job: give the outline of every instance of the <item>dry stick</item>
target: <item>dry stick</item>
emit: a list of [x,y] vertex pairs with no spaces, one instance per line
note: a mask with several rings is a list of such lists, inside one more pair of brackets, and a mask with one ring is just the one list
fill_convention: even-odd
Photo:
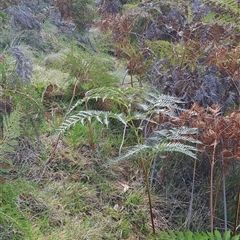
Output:
[[227,230],[227,212],[226,197],[226,184],[225,175],[224,171],[222,176],[223,188],[223,195],[224,211],[224,229],[226,233]]
[[212,158],[211,163],[211,167],[210,184],[210,225],[211,233],[213,233],[213,217],[214,219],[213,212],[213,173],[215,162],[215,155],[217,142],[215,139],[213,146],[214,146]]
[[216,185],[215,196],[213,205],[213,209],[214,215],[216,210],[217,204],[217,200],[219,195],[221,180],[222,180],[222,176],[221,173],[216,181],[217,182]]
[[234,226],[233,235],[236,235],[238,224],[239,213],[240,203],[240,186],[239,184],[238,195],[237,204],[236,208],[235,217]]
[[225,67],[224,69],[228,75],[229,75],[232,82],[237,91],[239,96],[240,96],[240,91],[236,83],[231,75],[231,74]]
[[131,70],[130,74],[130,78],[131,80],[130,79],[131,83],[131,87],[133,87],[133,71],[131,61],[130,62],[130,70]]
[[187,225],[188,230],[189,228],[189,227],[191,219],[192,214],[192,210],[194,195],[195,178],[196,172],[196,164],[197,160],[195,158],[194,163],[193,177],[192,184],[191,197],[189,206],[189,210],[188,215],[185,222],[185,228]]
[[123,77],[121,85],[124,85],[125,80],[127,75],[129,71],[128,69],[127,69]]
[[217,184],[216,189],[215,198],[213,206],[213,211],[215,214],[217,204],[217,200],[219,195],[221,180],[222,180],[223,187],[222,185],[223,197],[224,213],[224,230],[227,231],[227,211],[226,196],[226,192],[225,175],[223,168],[222,170],[222,174],[220,174],[217,180]]
[[[151,184],[150,186],[149,179],[149,173],[148,168],[147,170],[144,164],[144,162],[141,156],[141,160],[142,168],[143,168],[146,181],[146,185],[148,197],[149,207],[150,216],[152,227],[153,234],[156,234],[155,226],[154,221],[152,206],[151,194],[152,182],[152,178],[151,180]],[[149,123],[149,121],[148,121],[145,127],[145,129],[143,133],[144,133],[144,138],[148,137],[147,136],[147,126]],[[153,175],[153,171],[151,169],[151,175]],[[154,156],[154,159],[156,159],[156,156]],[[151,162],[150,165],[151,167]]]
[[153,234],[156,234],[155,225],[154,223],[153,210],[152,206],[151,193],[149,182],[149,174],[148,169],[147,170],[145,164],[144,166],[144,161],[141,157],[141,160],[143,168],[146,181],[146,185],[148,197],[149,206],[150,216],[152,227]]
[[[224,212],[224,229],[226,233],[227,230],[227,208],[226,193],[226,178],[225,173],[223,168],[222,171],[222,175],[223,191],[223,196]],[[222,161],[222,166],[225,166],[223,165],[224,163],[222,159]]]

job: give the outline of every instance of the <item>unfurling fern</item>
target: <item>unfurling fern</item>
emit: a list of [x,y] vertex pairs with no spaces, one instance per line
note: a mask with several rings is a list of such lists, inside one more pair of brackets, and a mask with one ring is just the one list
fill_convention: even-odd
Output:
[[1,167],[1,166],[5,166],[6,163],[8,167],[12,165],[12,162],[5,157],[4,155],[8,154],[9,153],[14,153],[14,148],[18,143],[17,139],[20,135],[20,112],[18,108],[17,108],[8,116],[3,116],[3,132],[0,141],[0,172],[6,172],[6,168]]

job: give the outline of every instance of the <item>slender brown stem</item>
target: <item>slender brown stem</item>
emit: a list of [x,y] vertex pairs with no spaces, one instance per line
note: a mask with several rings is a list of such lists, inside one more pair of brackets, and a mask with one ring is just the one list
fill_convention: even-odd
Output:
[[233,235],[236,235],[237,231],[238,221],[239,215],[240,201],[240,184],[239,187],[238,192],[237,207],[236,205],[235,219],[234,226]]
[[153,234],[156,234],[155,226],[154,221],[153,212],[152,205],[151,192],[149,182],[148,168],[145,167],[143,159],[141,159],[142,164],[146,181],[146,185],[148,197],[149,207],[150,217],[152,226],[152,230]]
[[78,80],[76,80],[74,85],[71,99],[69,105],[68,103],[67,113],[68,113],[72,105],[72,103],[74,99],[76,92]]
[[130,77],[131,81],[130,79],[131,83],[131,87],[133,87],[133,76],[132,71],[131,69]]
[[[87,122],[88,126],[89,134],[90,147],[93,151],[95,147],[93,139],[93,133],[91,123],[88,119]],[[87,100],[85,103],[85,107],[86,111],[88,111]]]

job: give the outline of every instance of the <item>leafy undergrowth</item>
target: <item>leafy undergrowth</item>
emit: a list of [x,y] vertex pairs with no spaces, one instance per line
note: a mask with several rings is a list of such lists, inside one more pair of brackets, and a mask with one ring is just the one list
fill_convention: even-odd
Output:
[[[70,1],[35,1],[0,2],[0,29],[3,36],[0,40],[0,76],[1,82],[0,97],[0,239],[72,239],[132,239],[231,239],[231,235],[236,234],[239,227],[236,213],[239,208],[239,127],[239,13],[234,2],[211,1],[202,5],[197,1],[180,1],[176,4],[172,1],[100,1],[71,1],[75,8],[71,8]],[[146,179],[151,187],[151,217],[149,210]],[[118,161],[125,153],[133,158],[122,161]],[[133,153],[142,149],[146,151],[135,157]],[[210,220],[214,220],[215,231],[211,233],[213,225]],[[187,155],[176,153],[176,148]],[[83,10],[88,13],[88,17],[84,17]],[[187,140],[195,145],[186,145]],[[156,234],[152,234],[154,224]]]

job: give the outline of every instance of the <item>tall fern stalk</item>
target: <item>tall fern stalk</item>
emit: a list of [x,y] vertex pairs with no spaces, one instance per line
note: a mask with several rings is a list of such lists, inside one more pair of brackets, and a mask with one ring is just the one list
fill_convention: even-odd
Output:
[[155,226],[154,221],[152,206],[151,194],[148,175],[145,170],[145,175],[147,191],[149,203],[150,216],[151,220],[153,234],[156,234]]

